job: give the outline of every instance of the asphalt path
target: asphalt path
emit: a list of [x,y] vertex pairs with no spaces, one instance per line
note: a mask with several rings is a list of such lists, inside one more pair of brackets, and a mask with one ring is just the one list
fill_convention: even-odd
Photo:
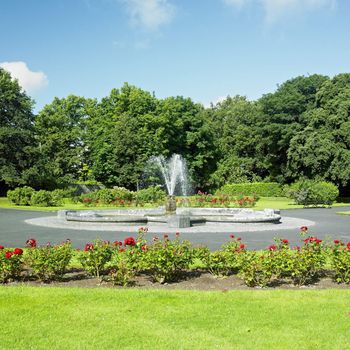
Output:
[[[53,244],[61,242],[70,238],[75,248],[82,248],[86,243],[98,238],[111,241],[118,240],[123,240],[126,236],[137,235],[121,231],[115,232],[60,229],[36,226],[31,225],[24,222],[26,219],[56,215],[56,213],[23,210],[7,209],[0,209],[0,244],[11,247],[23,247],[28,238],[36,238],[39,244],[45,244],[50,241]],[[337,211],[350,211],[350,206],[346,207],[281,210],[281,216],[294,217],[314,221],[316,224],[309,229],[310,234],[315,235],[322,239],[327,238],[332,239],[336,238],[345,241],[350,241],[350,216],[336,214]],[[275,237],[286,238],[294,245],[300,244],[299,229],[280,230],[276,224],[276,230],[272,231],[242,232],[238,234],[250,249],[262,249],[273,243]],[[182,238],[190,240],[194,245],[205,245],[212,249],[217,249],[229,239],[229,235],[236,232],[197,232],[193,233],[185,233],[181,234]],[[146,239],[151,239],[153,234],[149,233]],[[169,234],[169,238],[173,238],[174,234]]]

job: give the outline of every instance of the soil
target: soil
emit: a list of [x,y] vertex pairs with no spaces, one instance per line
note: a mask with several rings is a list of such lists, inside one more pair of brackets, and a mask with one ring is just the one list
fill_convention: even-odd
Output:
[[235,275],[228,276],[223,278],[217,278],[208,273],[197,271],[193,271],[189,272],[176,282],[162,284],[153,281],[149,275],[140,275],[132,279],[130,286],[126,287],[118,286],[113,285],[110,281],[104,280],[100,283],[98,279],[89,276],[82,270],[70,270],[61,280],[48,283],[44,283],[36,280],[29,280],[9,282],[5,285],[11,286],[26,285],[30,286],[51,287],[65,287],[94,288],[111,288],[146,289],[177,290],[219,291],[224,292],[232,290],[253,290],[260,289],[267,290],[286,289],[290,290],[321,289],[350,289],[350,285],[346,284],[339,284],[334,282],[331,277],[326,277],[305,286],[296,286],[287,281],[276,281],[266,288],[256,287],[252,288],[245,285],[243,281]]

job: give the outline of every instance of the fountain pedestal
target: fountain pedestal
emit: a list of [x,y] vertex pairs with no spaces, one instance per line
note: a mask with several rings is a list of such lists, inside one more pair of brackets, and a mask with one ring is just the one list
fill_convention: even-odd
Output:
[[167,225],[168,223],[169,227],[176,228],[184,228],[191,227],[191,223],[190,216],[182,215],[178,215],[174,214],[176,215],[169,215],[167,219]]

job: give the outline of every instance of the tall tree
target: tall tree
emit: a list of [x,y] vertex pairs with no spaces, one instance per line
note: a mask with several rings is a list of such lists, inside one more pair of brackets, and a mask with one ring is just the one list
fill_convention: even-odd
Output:
[[77,179],[84,166],[84,164],[88,162],[87,157],[88,150],[86,145],[87,121],[95,106],[95,101],[71,95],[66,98],[55,98],[53,102],[45,106],[35,120],[35,129],[38,146],[37,152],[38,154],[36,182],[38,187],[51,188],[59,186],[63,186]]
[[13,186],[26,183],[32,166],[33,158],[33,146],[35,143],[33,129],[34,115],[32,111],[34,102],[22,89],[19,85],[17,80],[13,80],[8,72],[0,67],[0,182]]

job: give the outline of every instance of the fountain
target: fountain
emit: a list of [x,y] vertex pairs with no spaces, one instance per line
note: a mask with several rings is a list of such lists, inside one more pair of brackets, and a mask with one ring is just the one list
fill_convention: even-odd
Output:
[[120,210],[60,211],[57,215],[68,221],[89,222],[110,223],[127,224],[147,224],[151,223],[162,224],[172,228],[186,228],[198,225],[206,225],[206,223],[213,223],[217,224],[224,223],[279,223],[281,218],[279,211],[271,209],[266,209],[262,211],[255,211],[251,209],[239,208],[176,208],[176,202],[175,193],[182,195],[189,195],[189,187],[188,174],[185,160],[179,154],[174,154],[168,161],[162,156],[152,157],[150,161],[156,168],[161,175],[168,193],[168,196],[164,207],[152,209],[126,209]]

